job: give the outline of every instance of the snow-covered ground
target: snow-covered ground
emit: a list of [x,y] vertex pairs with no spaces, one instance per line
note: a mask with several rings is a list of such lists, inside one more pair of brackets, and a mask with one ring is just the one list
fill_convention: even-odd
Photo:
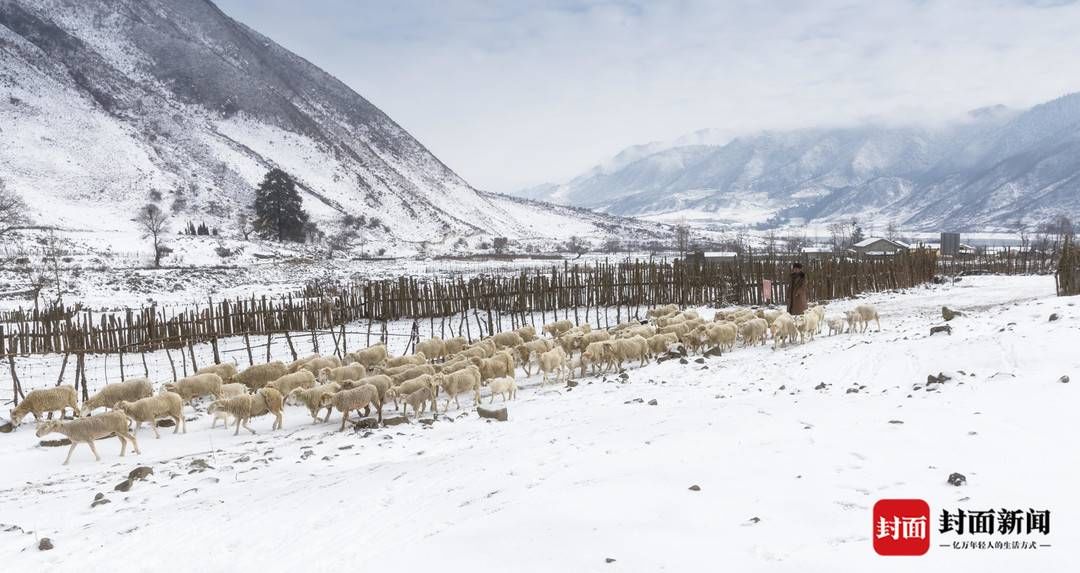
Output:
[[[121,243],[113,250],[91,249],[86,245],[102,239],[103,233],[67,234],[59,255],[60,279],[64,302],[70,306],[78,302],[84,309],[107,310],[142,307],[149,304],[168,305],[206,304],[207,299],[272,296],[298,292],[309,282],[396,279],[402,276],[445,277],[471,277],[483,274],[501,274],[548,269],[569,264],[615,263],[627,259],[650,260],[649,252],[592,253],[581,256],[560,253],[552,244],[535,254],[519,253],[515,259],[486,259],[481,255],[474,257],[427,257],[366,258],[339,256],[328,258],[325,249],[293,249],[267,241],[249,242],[219,240],[214,237],[178,237],[171,245],[176,251],[160,269],[149,268],[148,253],[138,251],[138,243]],[[47,255],[42,248],[25,252],[5,251],[0,245],[0,310],[34,307],[30,285],[38,275],[53,276],[48,264],[42,262]],[[50,281],[42,295],[43,302],[57,299],[54,281]],[[237,253],[227,257],[219,257],[213,252],[218,244]],[[670,260],[679,254],[671,252],[657,255],[657,260]]]
[[[883,312],[882,332],[827,337],[782,350],[760,347],[682,364],[676,359],[627,370],[628,377],[584,378],[577,387],[537,387],[538,377],[526,380],[504,423],[481,420],[472,409],[452,409],[429,426],[415,423],[369,431],[336,433],[336,424],[312,426],[305,410],[289,407],[283,431],[269,432],[269,418],[255,420],[256,437],[211,429],[205,417],[190,423],[187,435],[141,433],[142,454],[120,459],[116,440],[101,442],[102,463],[80,448],[68,467],[60,467],[66,448],[41,448],[28,425],[0,437],[0,553],[11,570],[106,568],[118,571],[177,569],[281,571],[400,567],[452,571],[752,571],[1069,570],[1080,522],[1074,416],[1080,370],[1080,300],[1054,297],[1052,277],[968,277],[956,284],[867,297]],[[941,509],[1036,508],[1052,512],[1051,547],[1030,551],[962,551],[935,546],[924,557],[879,557],[871,547],[871,508],[879,498],[925,498],[936,515]],[[939,323],[942,303],[967,313],[952,322],[953,335],[928,337],[928,328]],[[153,467],[155,474],[123,494],[112,488],[140,463]],[[941,371],[953,378],[927,391],[926,376]],[[945,482],[951,471],[965,474],[968,484],[956,488]],[[56,548],[45,553],[36,550],[39,537],[50,537]],[[112,503],[90,508],[99,491]]]

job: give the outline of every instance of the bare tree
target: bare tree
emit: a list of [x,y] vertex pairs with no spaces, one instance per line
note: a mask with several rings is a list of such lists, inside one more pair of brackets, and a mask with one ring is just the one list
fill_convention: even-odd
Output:
[[587,242],[580,237],[575,235],[576,236],[571,236],[566,246],[568,251],[575,254],[579,257],[588,252],[589,246]]
[[135,221],[143,232],[143,238],[151,238],[154,251],[154,267],[159,269],[162,256],[167,252],[167,248],[162,244],[162,237],[168,230],[168,218],[157,206],[151,203],[140,209]]
[[689,226],[683,219],[675,228],[675,235],[676,245],[681,257],[684,256],[689,246],[691,234]]
[[3,180],[0,180],[0,237],[1,237],[12,231],[24,226],[28,225],[30,221],[27,207],[21,197],[12,190],[8,190]]
[[830,234],[830,242],[835,252],[840,253],[851,246],[850,226],[844,223],[833,223],[828,226],[828,230]]
[[1019,237],[1021,249],[1024,251],[1028,250],[1030,243],[1030,232],[1028,227],[1021,218],[1018,218],[1015,223],[1014,227]]
[[777,249],[779,242],[779,238],[777,234],[775,229],[769,229],[765,235],[766,245],[766,251],[771,255],[775,253]]
[[808,245],[808,241],[804,235],[790,235],[784,238],[785,247],[788,252],[797,254],[801,252],[803,248]]
[[245,241],[249,240],[254,231],[254,225],[249,213],[245,211],[241,211],[237,217],[237,228],[242,237]]
[[886,229],[886,237],[890,240],[899,240],[899,230],[894,220],[889,220]]
[[618,253],[621,249],[621,244],[618,238],[608,238],[604,243],[603,248],[604,252],[609,253]]

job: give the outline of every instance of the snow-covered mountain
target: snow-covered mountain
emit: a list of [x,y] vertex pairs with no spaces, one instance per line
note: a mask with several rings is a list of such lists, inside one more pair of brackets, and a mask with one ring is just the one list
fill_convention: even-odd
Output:
[[719,145],[695,144],[662,146],[653,153],[641,153],[642,145],[629,149],[635,160],[608,162],[564,184],[535,187],[530,196],[625,215],[670,218],[683,216],[716,222],[753,223],[844,219],[855,217],[895,221],[908,228],[937,229],[945,226],[962,230],[1008,228],[1020,220],[1033,224],[1059,214],[1080,215],[1080,94],[1072,94],[1019,113],[1000,106],[976,110],[959,120],[937,127],[868,125],[856,127],[757,133]]
[[331,227],[346,214],[365,217],[374,232],[394,241],[445,241],[449,238],[488,234],[515,237],[605,236],[613,229],[650,234],[656,227],[597,214],[481,192],[473,188],[384,113],[337,79],[221,12],[208,0],[0,0],[0,178],[30,204],[37,223],[71,229],[106,230],[129,228],[134,211],[151,200],[181,221],[201,221],[227,228],[240,209],[250,205],[255,187],[269,168],[280,167],[296,177],[312,219]]

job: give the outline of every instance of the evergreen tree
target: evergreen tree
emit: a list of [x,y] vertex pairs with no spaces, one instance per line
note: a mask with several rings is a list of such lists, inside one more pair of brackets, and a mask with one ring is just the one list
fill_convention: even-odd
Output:
[[302,202],[291,176],[279,169],[271,169],[257,189],[254,206],[255,214],[254,227],[257,233],[264,238],[280,241],[304,241],[308,214],[302,209]]
[[864,240],[865,236],[863,231],[861,227],[857,222],[853,220],[852,225],[851,240],[852,244],[856,244]]

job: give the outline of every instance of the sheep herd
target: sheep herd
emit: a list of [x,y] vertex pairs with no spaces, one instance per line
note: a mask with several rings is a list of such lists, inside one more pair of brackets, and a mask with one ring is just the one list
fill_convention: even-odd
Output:
[[[251,418],[268,414],[273,417],[272,431],[281,428],[286,404],[306,407],[314,424],[328,422],[335,409],[341,414],[340,432],[346,428],[353,410],[368,417],[374,409],[380,422],[388,399],[396,410],[418,417],[429,409],[438,414],[438,399],[444,399],[443,412],[448,411],[451,400],[460,409],[460,396],[469,394],[474,405],[481,402],[481,389],[487,387],[492,403],[497,394],[505,401],[517,396],[516,371],[519,367],[530,377],[537,369],[542,375],[541,386],[579,376],[621,370],[630,363],[642,366],[655,357],[678,348],[685,352],[731,351],[740,340],[743,346],[766,345],[770,337],[774,348],[812,340],[827,324],[830,336],[846,332],[865,332],[871,321],[880,329],[879,313],[871,304],[861,304],[841,315],[827,315],[825,307],[817,305],[795,317],[782,310],[741,308],[717,311],[710,322],[696,312],[669,305],[647,310],[647,320],[624,322],[608,329],[592,329],[588,323],[576,325],[566,319],[544,325],[540,336],[531,325],[498,333],[470,344],[464,337],[422,340],[415,345],[413,354],[391,358],[384,343],[346,354],[342,357],[311,355],[288,364],[278,361],[255,365],[240,371],[230,362],[200,368],[195,374],[161,386],[156,395],[148,378],[134,378],[106,385],[79,406],[74,386],[64,385],[31,391],[11,412],[11,423],[17,426],[30,413],[38,424],[37,437],[59,432],[72,442],[64,462],[66,466],[77,444],[86,443],[99,461],[94,440],[115,435],[122,443],[121,456],[125,454],[128,440],[139,454],[135,433],[147,422],[158,439],[157,420],[173,419],[174,433],[187,432],[183,409],[198,398],[213,398],[206,412],[214,418],[210,427],[235,425],[234,436],[242,427],[255,434],[248,424]],[[63,420],[66,409],[71,407],[73,420]],[[103,408],[109,411],[94,415],[93,411]]]

